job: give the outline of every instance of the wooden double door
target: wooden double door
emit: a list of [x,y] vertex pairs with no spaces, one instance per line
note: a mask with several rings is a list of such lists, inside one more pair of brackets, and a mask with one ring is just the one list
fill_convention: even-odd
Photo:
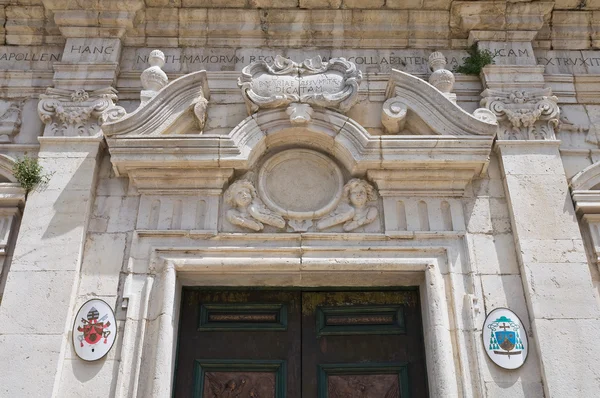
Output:
[[427,381],[418,290],[378,291],[330,291],[326,292],[258,290],[203,290],[195,288],[183,288],[174,393],[174,397],[217,398],[413,398],[427,397]]

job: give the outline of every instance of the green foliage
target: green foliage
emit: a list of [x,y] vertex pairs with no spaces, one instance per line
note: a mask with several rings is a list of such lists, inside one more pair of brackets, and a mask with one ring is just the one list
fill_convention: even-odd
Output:
[[29,157],[26,157],[17,159],[13,167],[13,175],[24,189],[28,192],[30,191],[40,184],[44,184],[48,182],[51,176],[52,175],[43,174],[43,168],[39,164],[37,159]]
[[494,64],[494,55],[487,49],[483,50],[479,50],[476,44],[473,44],[467,51],[469,55],[464,61],[464,64],[454,68],[454,72],[466,74],[471,75],[479,75],[483,67],[490,64]]

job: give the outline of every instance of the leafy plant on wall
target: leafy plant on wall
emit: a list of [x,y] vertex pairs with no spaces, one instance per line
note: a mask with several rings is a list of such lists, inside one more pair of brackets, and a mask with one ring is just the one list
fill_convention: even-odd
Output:
[[26,191],[28,193],[40,184],[46,184],[49,180],[52,174],[45,174],[42,166],[41,166],[36,158],[24,157],[16,160],[13,166],[13,174],[15,178]]
[[470,55],[465,59],[463,64],[459,66],[454,68],[454,72],[459,73],[471,75],[479,75],[484,66],[491,64],[494,64],[494,56],[489,50],[485,49],[482,50],[478,49],[476,44],[473,44],[466,52]]

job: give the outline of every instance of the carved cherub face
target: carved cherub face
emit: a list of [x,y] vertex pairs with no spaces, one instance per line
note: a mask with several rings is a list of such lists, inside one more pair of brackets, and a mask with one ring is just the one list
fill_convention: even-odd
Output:
[[344,196],[348,203],[357,208],[360,208],[365,206],[367,202],[374,200],[378,197],[374,189],[370,184],[365,181],[356,178],[351,180],[345,185],[344,190]]
[[350,202],[353,206],[360,207],[364,206],[366,204],[367,200],[367,194],[366,190],[363,186],[359,185],[354,187],[350,190],[350,194],[349,196]]
[[234,195],[234,202],[237,206],[238,207],[244,208],[250,205],[252,201],[252,196],[249,189],[247,188],[240,188]]
[[249,206],[252,202],[256,196],[256,191],[253,185],[248,181],[241,180],[233,183],[227,190],[225,194],[225,201],[231,206],[237,208],[243,209]]

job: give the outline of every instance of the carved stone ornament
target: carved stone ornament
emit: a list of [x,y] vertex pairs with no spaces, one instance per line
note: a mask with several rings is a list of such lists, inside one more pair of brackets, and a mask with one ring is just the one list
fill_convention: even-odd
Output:
[[168,84],[168,78],[166,74],[162,69],[165,63],[165,57],[163,52],[159,50],[154,50],[150,53],[148,61],[151,66],[143,71],[140,77],[143,89],[140,95],[142,104],[146,102],[151,98],[156,95],[157,92]]
[[509,140],[555,140],[555,129],[558,125],[560,112],[557,102],[557,97],[552,95],[550,89],[531,91],[518,91],[506,92],[488,89],[482,93],[481,105],[492,111],[497,117],[500,123],[499,138]]
[[264,224],[273,226],[280,230],[287,226],[287,232],[324,231],[336,227],[340,230],[349,232],[372,223],[378,218],[379,212],[377,205],[378,194],[373,186],[364,180],[354,178],[344,184],[342,172],[334,162],[326,156],[318,152],[306,149],[294,149],[280,152],[266,160],[260,169],[256,183],[252,172],[232,184],[225,192],[224,201],[231,209],[225,211],[225,219],[233,225],[258,232],[264,230]]
[[384,102],[382,109],[382,123],[385,129],[388,134],[397,134],[404,129],[408,110],[406,104],[397,97],[392,97]]
[[43,136],[93,136],[100,132],[101,114],[108,109],[114,107],[114,103],[117,99],[116,90],[111,87],[90,92],[79,90],[74,91],[62,89],[48,88],[46,94],[40,95],[40,100],[38,106],[38,115],[46,126]]
[[252,114],[262,108],[274,108],[287,106],[292,103],[302,103],[317,106],[331,108],[344,112],[350,109],[358,100],[358,87],[363,75],[357,68],[355,64],[343,58],[334,58],[324,63],[320,57],[308,59],[301,63],[297,63],[278,55],[272,66],[263,61],[254,62],[243,69],[238,83],[247,106],[248,113]]
[[22,122],[22,113],[26,100],[27,99],[17,100],[18,101],[11,102],[8,108],[0,117],[0,143],[12,142],[13,137],[19,132]]
[[429,77],[429,83],[439,90],[448,98],[454,102],[456,101],[456,94],[451,93],[455,82],[455,78],[453,74],[450,70],[445,69],[446,64],[447,64],[445,56],[440,52],[432,52],[429,57],[429,66],[433,73]]

